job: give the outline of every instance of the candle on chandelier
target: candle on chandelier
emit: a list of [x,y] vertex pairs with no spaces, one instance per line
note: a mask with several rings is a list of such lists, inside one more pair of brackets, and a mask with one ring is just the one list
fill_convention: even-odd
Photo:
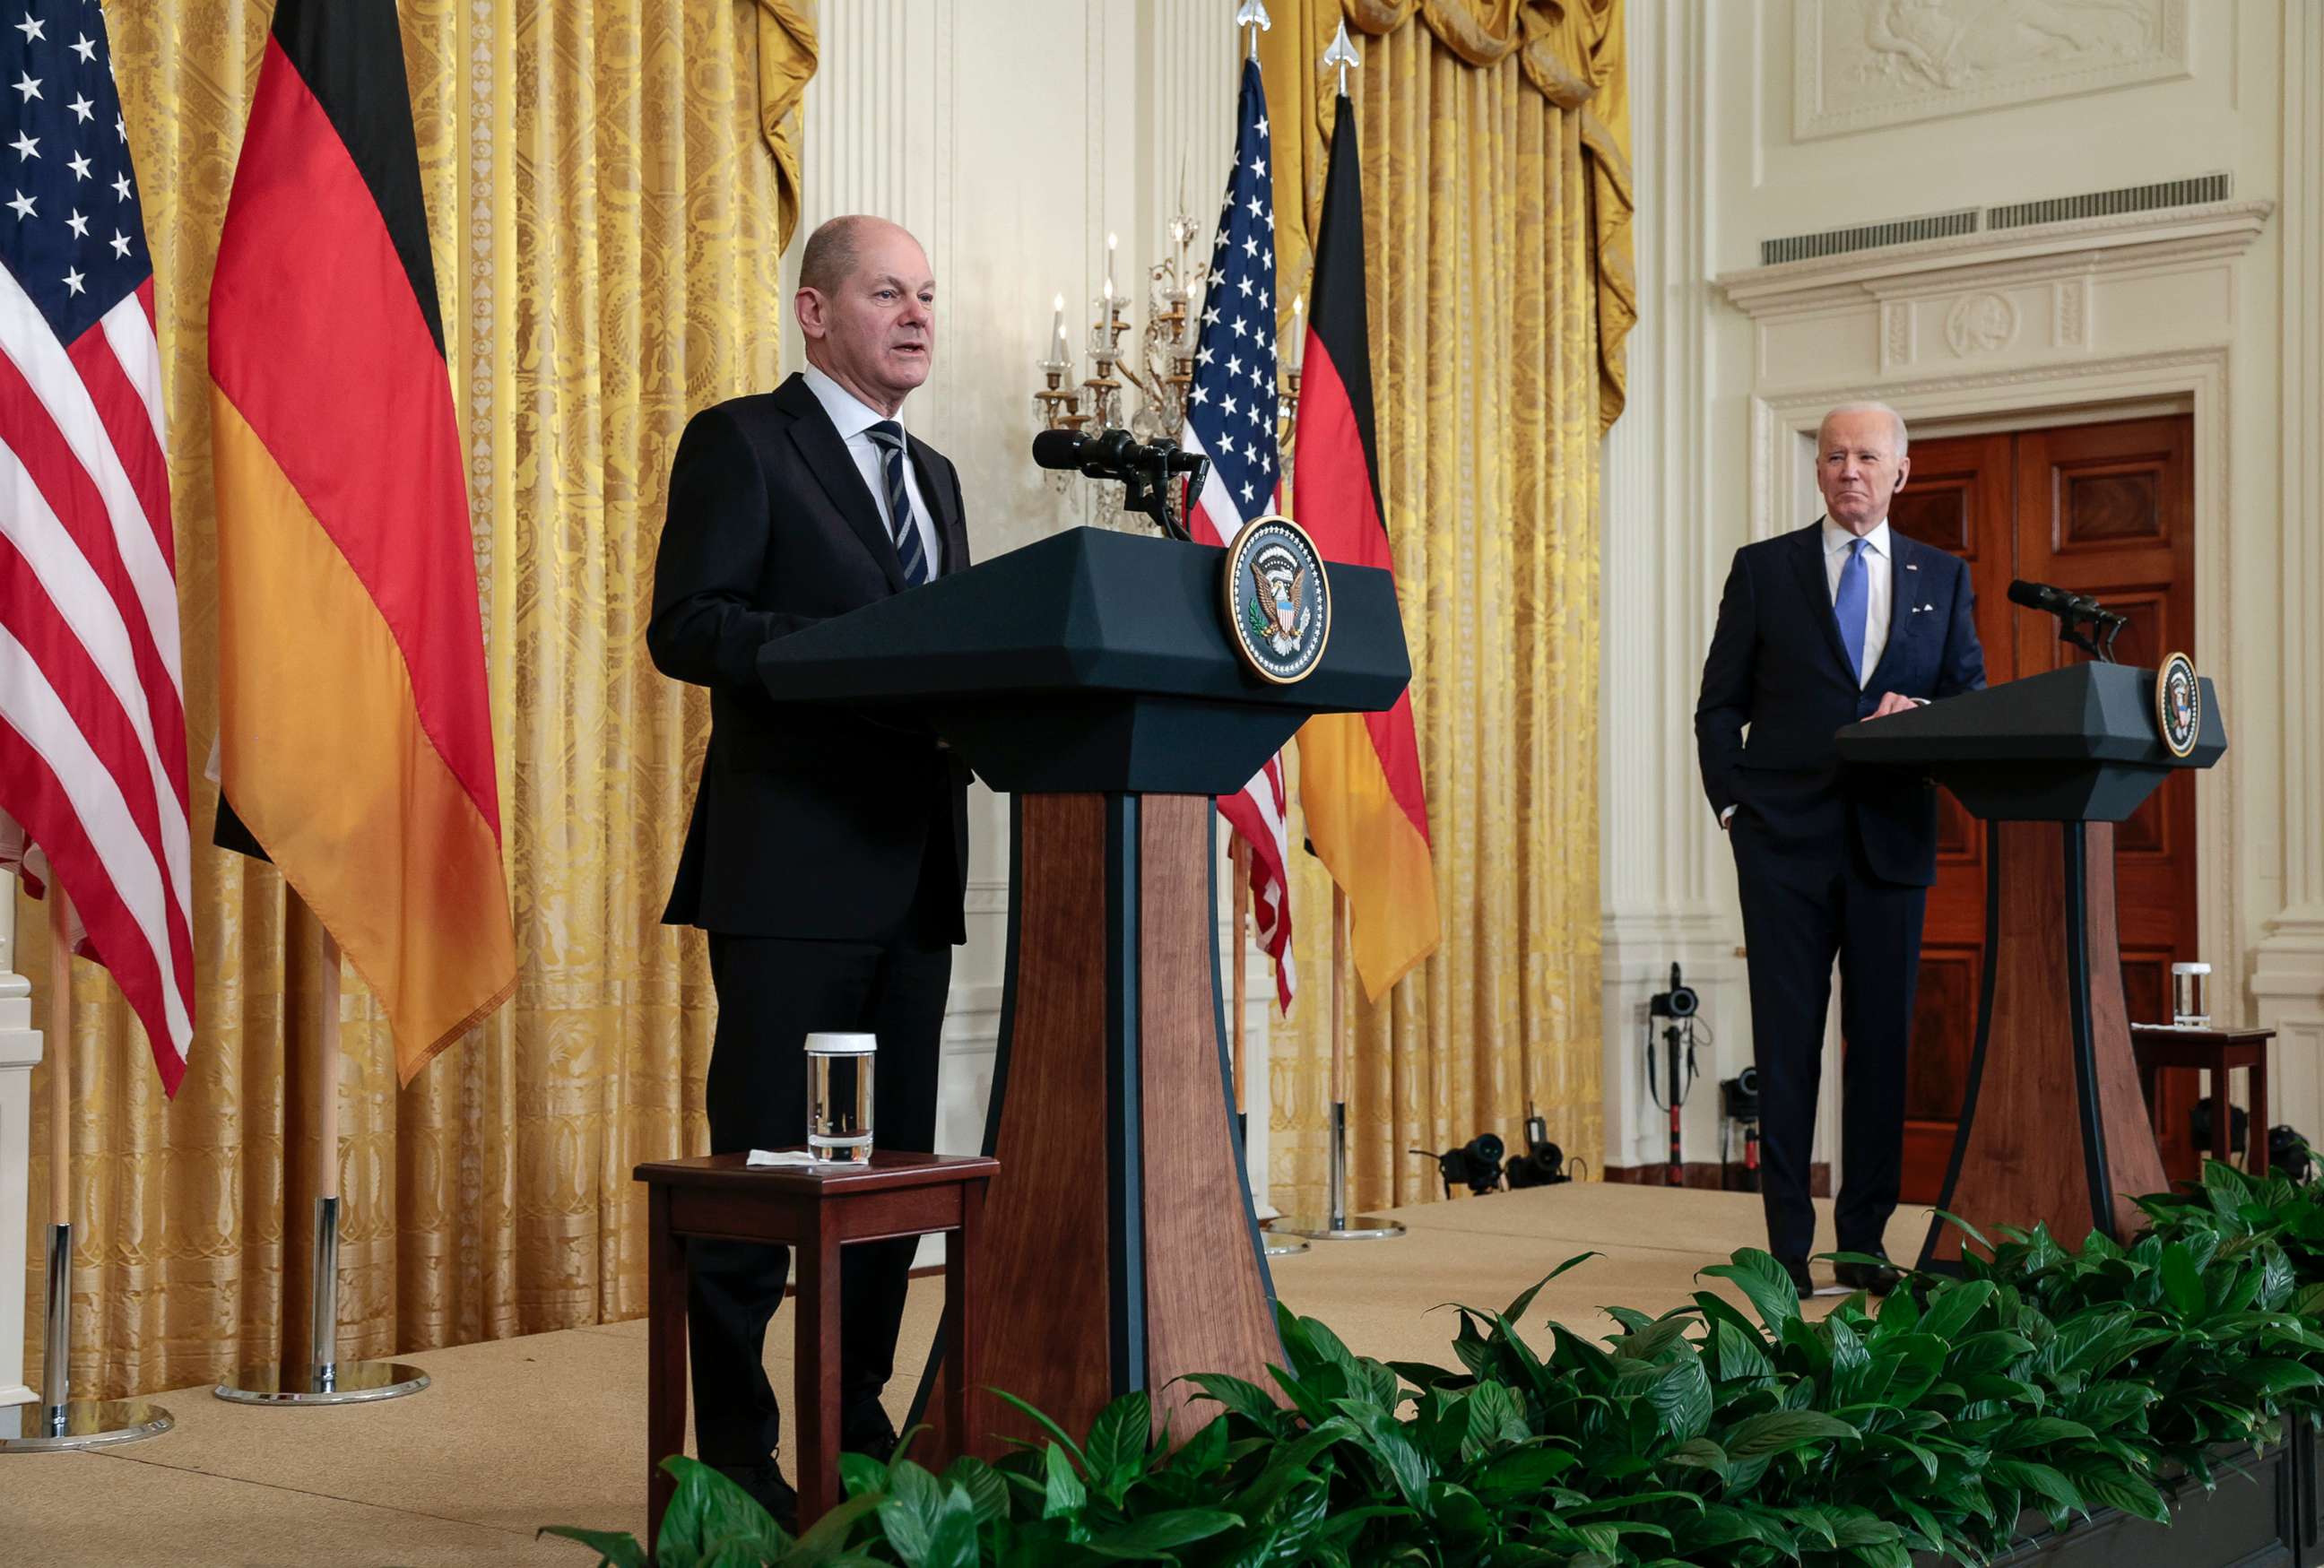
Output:
[[1105,298],[1110,300],[1113,298],[1114,264],[1118,238],[1116,234],[1109,232],[1107,238],[1107,249],[1105,280]]
[[1065,299],[1061,292],[1055,296],[1054,308],[1052,363],[1062,364],[1071,364],[1071,355],[1064,315]]

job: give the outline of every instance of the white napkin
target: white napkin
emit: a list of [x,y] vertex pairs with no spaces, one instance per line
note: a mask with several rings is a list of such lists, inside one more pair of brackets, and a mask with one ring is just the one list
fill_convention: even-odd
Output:
[[751,1149],[746,1159],[746,1165],[751,1167],[815,1168],[831,1162],[818,1160],[807,1151]]

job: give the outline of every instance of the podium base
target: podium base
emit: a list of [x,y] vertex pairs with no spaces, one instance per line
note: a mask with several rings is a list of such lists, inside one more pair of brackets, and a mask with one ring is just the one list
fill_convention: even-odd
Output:
[[272,1406],[323,1406],[372,1402],[414,1395],[429,1387],[429,1377],[420,1369],[405,1363],[380,1360],[338,1361],[318,1375],[316,1367],[266,1364],[242,1369],[234,1381],[215,1386],[214,1396],[228,1402]]
[[61,1407],[61,1420],[56,1417],[60,1407],[31,1403],[0,1410],[0,1453],[61,1452],[123,1444],[159,1435],[173,1427],[174,1418],[165,1408],[144,1400],[76,1401]]
[[1284,1216],[1269,1222],[1265,1233],[1268,1235],[1286,1235],[1322,1241],[1364,1241],[1391,1239],[1405,1236],[1406,1229],[1399,1222],[1381,1216],[1346,1215],[1336,1227],[1328,1216]]

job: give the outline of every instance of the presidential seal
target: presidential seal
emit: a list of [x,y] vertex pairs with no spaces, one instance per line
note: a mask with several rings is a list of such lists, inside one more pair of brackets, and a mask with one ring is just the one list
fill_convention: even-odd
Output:
[[2157,673],[2155,690],[2156,720],[2159,735],[2173,758],[2187,758],[2195,748],[2201,723],[2201,696],[2196,672],[2190,657],[2182,652],[2173,652],[2167,657]]
[[1288,685],[1304,679],[1319,663],[1328,640],[1331,616],[1330,590],[1323,561],[1310,537],[1287,517],[1268,514],[1252,519],[1228,548],[1223,574],[1223,607],[1229,635],[1249,669],[1270,683]]

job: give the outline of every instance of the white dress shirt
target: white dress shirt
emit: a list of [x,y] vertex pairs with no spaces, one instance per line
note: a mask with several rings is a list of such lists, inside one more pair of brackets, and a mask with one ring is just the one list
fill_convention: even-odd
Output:
[[[1889,525],[1885,518],[1864,539],[1868,591],[1867,621],[1859,666],[1856,673],[1861,689],[1877,667],[1888,637],[1893,598],[1894,569]],[[1849,547],[1857,536],[1827,517],[1821,523],[1828,589],[1836,606],[1841,575],[1849,558]]]
[[[1865,635],[1857,678],[1861,689],[1877,669],[1886,647],[1890,627],[1895,573],[1888,521],[1884,518],[1864,539],[1868,595]],[[1849,558],[1849,545],[1857,536],[1826,516],[1821,525],[1828,590],[1836,607],[1840,577]],[[1728,826],[1737,807],[1731,805],[1719,814],[1721,827]]]
[[[872,498],[876,512],[892,540],[895,522],[889,513],[885,484],[883,451],[868,433],[870,427],[888,418],[862,401],[821,369],[811,364],[803,371],[804,380],[835,425]],[[941,574],[943,563],[933,514],[919,487],[916,467],[907,449],[903,468],[905,485],[920,537],[930,579]]]

